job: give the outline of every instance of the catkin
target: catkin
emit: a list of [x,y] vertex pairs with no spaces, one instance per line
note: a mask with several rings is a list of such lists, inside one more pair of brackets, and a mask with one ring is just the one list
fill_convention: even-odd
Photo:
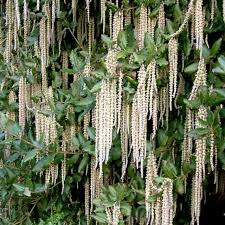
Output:
[[[63,70],[66,70],[67,69],[69,64],[68,59],[68,53],[67,51],[63,51],[62,54],[62,66]],[[68,88],[68,73],[64,71],[63,72],[63,88],[66,89]]]
[[177,68],[178,60],[178,46],[177,39],[175,38],[173,38],[169,40],[168,46],[168,50],[169,68],[169,98],[170,112],[172,109],[172,104],[173,98],[177,97],[176,96],[177,86],[177,76],[178,72]]
[[197,49],[201,50],[203,46],[204,40],[203,36],[204,22],[203,4],[203,0],[196,0],[195,5],[195,12],[194,17],[195,15],[195,33],[196,45],[196,49]]
[[[195,174],[193,178],[192,189],[192,194],[191,213],[192,217],[191,224],[194,225],[195,223],[199,224],[201,201],[203,197],[203,183],[205,176],[205,166],[206,146],[206,137],[202,137],[195,140],[195,145],[196,153],[195,151],[196,159],[196,165]],[[204,127],[200,124],[199,120],[206,120],[207,115],[207,111],[205,107],[201,106],[198,111],[196,117],[196,122],[195,128],[200,128]]]
[[144,42],[145,34],[148,30],[148,18],[147,9],[144,5],[143,3],[140,10],[139,26],[138,37],[138,41],[139,49],[142,49],[144,46]]
[[143,177],[143,164],[146,153],[146,146],[147,124],[147,115],[148,111],[147,107],[146,88],[146,73],[144,65],[142,65],[139,71],[138,76],[138,84],[137,91],[134,96],[132,105],[131,122],[131,135],[133,154],[133,160],[136,165],[137,168],[140,168],[141,172],[141,176]]
[[106,17],[106,0],[101,0],[100,6],[101,8],[101,21],[103,25],[103,33],[105,33],[105,29]]
[[23,77],[21,77],[19,81],[19,124],[21,127],[23,131],[25,127],[26,117],[26,79]]

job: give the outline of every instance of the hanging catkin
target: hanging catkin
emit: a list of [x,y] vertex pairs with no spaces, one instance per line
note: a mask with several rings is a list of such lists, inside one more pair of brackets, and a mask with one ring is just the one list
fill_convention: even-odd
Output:
[[138,28],[139,26],[138,35],[138,43],[139,49],[142,49],[144,46],[144,42],[145,34],[148,30],[148,18],[147,9],[144,5],[143,3],[141,6],[140,13],[139,24]]
[[25,78],[21,76],[19,82],[19,124],[21,127],[23,131],[25,127],[26,117],[26,100],[25,102],[26,98],[26,80]]
[[164,5],[163,1],[160,5],[158,19],[158,27],[162,29],[166,28],[165,27],[165,22],[166,24],[165,19],[165,14]]
[[89,179],[87,179],[86,183],[85,181],[84,193],[85,197],[84,195],[85,203],[85,215],[87,219],[87,225],[89,225],[90,221],[90,200],[89,202],[90,198],[90,188]]
[[100,0],[101,2],[100,1],[101,13],[101,22],[103,25],[103,33],[105,33],[105,29],[106,15],[106,0]]
[[177,97],[176,96],[177,86],[177,78],[178,70],[177,72],[178,56],[178,46],[177,39],[175,38],[173,38],[169,40],[168,46],[168,50],[169,68],[169,99],[170,111],[172,110],[172,106],[173,98]]
[[142,178],[143,176],[143,164],[146,153],[146,146],[147,124],[147,113],[148,113],[146,93],[146,73],[144,65],[142,65],[139,71],[138,76],[138,84],[137,91],[134,96],[132,105],[131,134],[132,143],[133,155],[133,161],[136,165],[137,168],[140,168]]
[[130,124],[130,107],[128,103],[123,99],[121,113],[121,126],[120,130],[121,134],[121,141],[122,167],[122,171],[121,180],[123,181],[125,176],[128,163],[128,146],[129,142]]
[[148,23],[147,27],[148,25],[147,30],[147,32],[151,34],[152,38],[154,38],[155,33],[155,29],[157,20],[156,18],[152,18],[150,17],[151,11],[149,6],[148,9],[148,14],[147,19],[148,17],[147,21]]
[[24,25],[23,23],[24,33],[24,44],[26,47],[27,43],[28,27],[28,12],[27,1],[25,0],[23,0],[23,17]]
[[151,205],[148,200],[150,196],[154,194],[155,188],[155,184],[154,184],[156,176],[157,176],[157,167],[156,160],[155,156],[153,152],[150,152],[148,158],[147,164],[147,168],[145,184],[145,198],[146,216],[149,221],[151,214]]
[[6,41],[5,45],[4,56],[6,63],[9,63],[11,59],[12,42],[13,38],[13,21],[14,15],[12,9],[13,9],[12,0],[7,0],[6,3],[6,23],[5,25],[7,26]]
[[[194,225],[195,223],[199,224],[201,201],[203,197],[203,182],[205,178],[205,166],[206,146],[206,137],[200,137],[202,138],[197,138],[195,141],[195,149],[196,163],[195,174],[192,181],[192,191],[191,212],[191,217],[192,215],[191,225]],[[196,117],[195,128],[203,128],[203,127],[199,121],[200,120],[206,120],[207,115],[207,111],[205,107],[201,106],[198,111]]]
[[116,101],[114,101],[114,96],[116,96],[116,89],[114,88],[116,84],[115,81],[103,80],[102,83],[101,90],[98,94],[97,92],[96,101],[96,122],[95,120],[96,128],[96,166],[99,165],[100,169],[100,173],[102,173],[102,167],[103,163],[108,161],[109,153],[112,143],[112,132],[113,130],[115,117]]
[[41,54],[41,65],[42,83],[42,91],[45,93],[47,90],[47,85],[48,87],[47,80],[47,75],[46,71],[47,61],[47,46],[46,23],[46,19],[43,17],[40,22],[40,29],[39,46]]
[[203,36],[204,22],[203,4],[203,0],[196,0],[195,5],[195,10],[194,14],[195,18],[195,33],[196,45],[196,49],[197,49],[201,50],[203,45],[204,40]]
[[64,70],[63,73],[63,88],[66,89],[68,88],[68,73],[64,71],[68,68],[69,63],[68,58],[68,53],[67,51],[63,51],[62,54],[62,69]]
[[198,70],[195,78],[191,92],[189,98],[189,100],[194,100],[197,95],[199,90],[202,86],[206,86],[206,71],[204,59],[201,59],[199,62],[198,66]]
[[14,0],[14,4],[15,14],[17,29],[18,31],[20,28],[21,23],[20,20],[20,15],[19,8],[19,4],[18,0]]

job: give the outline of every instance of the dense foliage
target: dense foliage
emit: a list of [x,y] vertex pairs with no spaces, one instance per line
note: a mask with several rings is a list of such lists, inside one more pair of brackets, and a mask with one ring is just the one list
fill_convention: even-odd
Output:
[[169,225],[176,224],[194,224],[199,222],[200,208],[209,195],[224,192],[225,146],[224,108],[225,92],[225,35],[225,1],[221,0],[204,1],[200,0],[59,0],[7,0],[0,2],[0,182],[0,224],[32,224],[36,225],[67,224],[139,224]]

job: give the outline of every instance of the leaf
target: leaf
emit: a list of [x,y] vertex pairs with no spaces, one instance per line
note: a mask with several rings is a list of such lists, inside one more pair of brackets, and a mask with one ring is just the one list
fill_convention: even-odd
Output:
[[88,163],[89,157],[86,155],[85,154],[79,165],[78,170],[79,173],[83,172]]
[[111,48],[112,44],[113,43],[111,38],[106,35],[102,34],[101,37],[102,41],[106,44],[108,48]]
[[102,82],[99,82],[95,84],[90,91],[91,93],[95,93],[101,90],[101,88]]
[[132,207],[126,202],[122,202],[120,205],[121,210],[122,214],[126,216],[130,216],[131,214]]
[[208,134],[209,133],[209,129],[207,128],[198,128],[191,130],[188,134],[188,136],[196,139],[197,138],[202,137]]
[[52,163],[54,160],[55,155],[49,155],[45,157],[44,157],[40,160],[39,160],[35,166],[34,165],[33,172],[39,172],[41,171]]
[[222,54],[218,59],[218,61],[220,65],[224,72],[225,70],[225,58]]
[[75,150],[79,149],[80,145],[79,139],[75,136],[73,136],[72,139],[72,143],[75,148]]
[[168,61],[164,58],[161,58],[156,60],[157,65],[159,65],[161,67],[168,65]]
[[14,122],[10,120],[10,121],[7,122],[6,127],[6,128],[9,133],[10,134],[14,136],[18,136],[20,135],[22,131],[18,123]]
[[211,56],[215,56],[219,51],[221,47],[222,42],[222,38],[220,38],[216,41],[215,41],[212,47],[210,52]]
[[120,48],[124,50],[126,49],[128,42],[127,41],[126,32],[124,31],[120,31],[117,37],[117,43]]
[[88,97],[81,99],[81,100],[76,102],[76,106],[86,106],[91,104],[95,101],[94,97]]
[[219,89],[214,89],[214,91],[218,94],[223,97],[225,97],[225,89],[223,88]]
[[225,74],[225,71],[220,67],[218,66],[212,69],[213,74],[214,73],[223,74]]
[[38,151],[37,149],[32,149],[34,150],[29,151],[24,158],[23,157],[22,163],[29,161],[35,157]]
[[166,177],[168,177],[172,179],[176,177],[178,172],[177,173],[177,169],[173,163],[169,162],[163,161],[163,170]]
[[200,107],[201,103],[199,100],[200,99],[191,100],[183,99],[183,101],[187,106],[188,108],[193,109],[198,109]]
[[77,72],[82,71],[82,70],[84,67],[84,60],[81,59],[81,56],[80,58],[75,50],[72,50],[70,54],[70,59],[71,63],[73,66],[74,71]]
[[193,63],[191,64],[184,69],[184,72],[187,73],[195,73],[197,71],[198,67],[198,63]]
[[86,146],[83,148],[83,151],[88,153],[89,154],[93,156],[95,155],[95,145],[90,145],[90,144]]
[[95,128],[91,127],[90,127],[87,128],[88,135],[91,139],[95,141],[95,135],[96,137]]
[[18,192],[24,192],[25,188],[26,187],[22,184],[18,183],[14,184],[13,185]]
[[184,194],[184,183],[183,182],[179,177],[176,181],[175,186],[176,184],[176,189],[177,193],[181,195]]
[[107,217],[105,213],[95,213],[97,214],[91,216],[97,221],[97,222],[105,224],[106,223],[108,223]]
[[158,142],[160,146],[165,146],[168,140],[168,136],[166,135],[165,131],[161,130],[159,130],[157,137]]

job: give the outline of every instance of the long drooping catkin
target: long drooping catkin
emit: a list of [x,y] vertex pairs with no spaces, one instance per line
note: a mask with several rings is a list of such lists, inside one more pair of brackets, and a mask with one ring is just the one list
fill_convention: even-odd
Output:
[[[195,176],[193,177],[192,186],[192,196],[191,211],[192,219],[191,224],[194,225],[196,221],[198,225],[199,224],[201,201],[203,197],[203,182],[205,178],[205,166],[206,146],[206,137],[202,137],[195,140],[195,146],[196,152],[195,150],[196,159],[196,163]],[[200,120],[206,120],[207,115],[207,111],[205,107],[201,106],[198,111],[196,117],[195,128],[203,128],[203,127],[199,121]]]
[[142,65],[139,71],[138,76],[138,84],[137,91],[134,96],[132,106],[132,112],[131,117],[132,115],[131,124],[131,136],[132,142],[133,156],[133,160],[136,165],[137,168],[140,168],[141,172],[141,176],[143,177],[143,164],[146,153],[146,146],[147,124],[147,117],[148,109],[147,104],[148,106],[146,95],[146,73],[144,65]]
[[21,127],[23,131],[25,127],[26,117],[26,79],[23,77],[21,77],[19,81],[19,124]]
[[173,98],[177,97],[176,96],[177,86],[177,77],[178,71],[177,67],[178,61],[178,46],[177,39],[175,38],[173,38],[169,40],[168,46],[168,50],[169,68],[169,100],[170,110],[172,110],[172,104]]
[[204,25],[205,21],[204,21],[203,4],[203,0],[196,0],[195,5],[195,10],[194,14],[195,18],[195,33],[196,45],[196,49],[197,49],[201,50],[203,46],[204,39],[203,34]]
[[147,9],[144,5],[143,3],[140,10],[139,26],[138,35],[138,44],[140,49],[144,47],[144,42],[145,34],[148,30],[148,18]]

